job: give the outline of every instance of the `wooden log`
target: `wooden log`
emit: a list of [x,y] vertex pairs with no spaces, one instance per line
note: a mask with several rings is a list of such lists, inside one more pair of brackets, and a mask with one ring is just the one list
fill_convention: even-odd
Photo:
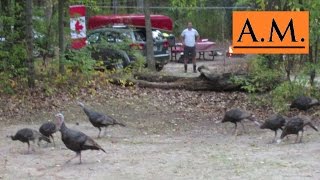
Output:
[[220,74],[212,72],[208,68],[204,66],[199,66],[198,71],[200,72],[200,76],[196,77],[186,77],[168,76],[156,74],[135,74],[136,79],[133,79],[132,82],[136,85],[140,87],[150,88],[167,89],[182,89],[194,91],[242,91],[241,86],[232,82],[231,79],[234,76],[246,76],[243,74],[238,74],[226,73]]

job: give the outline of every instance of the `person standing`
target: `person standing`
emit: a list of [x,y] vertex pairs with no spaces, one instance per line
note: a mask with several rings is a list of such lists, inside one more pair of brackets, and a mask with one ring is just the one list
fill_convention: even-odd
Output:
[[188,22],[187,28],[182,31],[181,35],[181,39],[184,49],[184,64],[185,74],[187,71],[187,65],[190,57],[192,58],[193,68],[194,73],[196,73],[196,40],[198,41],[200,38],[198,31],[192,27],[192,23],[190,22]]

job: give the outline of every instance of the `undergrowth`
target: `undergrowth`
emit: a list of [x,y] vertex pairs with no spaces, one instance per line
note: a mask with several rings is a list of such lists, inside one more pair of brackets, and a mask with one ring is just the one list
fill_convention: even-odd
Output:
[[76,96],[83,91],[90,94],[95,94],[97,90],[107,86],[117,78],[117,84],[124,86],[133,85],[130,80],[135,72],[140,72],[145,71],[145,60],[143,56],[135,53],[136,61],[126,68],[120,69],[107,69],[101,68],[98,70],[94,68],[103,66],[100,62],[92,59],[89,52],[85,50],[81,50],[73,54],[72,60],[64,60],[65,71],[63,74],[59,73],[59,61],[56,59],[52,59],[44,66],[40,59],[36,59],[35,63],[36,79],[36,87],[30,90],[27,86],[27,79],[22,76],[13,76],[11,72],[1,72],[0,82],[6,82],[0,84],[0,93],[2,94],[15,95],[29,93],[26,91],[34,91],[42,93],[46,96],[51,96],[62,91],[72,96]]
[[258,56],[258,58],[250,62],[250,67],[249,78],[244,79],[234,79],[234,82],[241,84],[243,89],[250,93],[250,101],[259,106],[266,106],[273,107],[275,112],[284,112],[288,111],[291,103],[294,99],[300,96],[308,96],[320,99],[320,94],[319,87],[317,87],[317,84],[313,85],[310,84],[310,69],[315,69],[317,73],[319,70],[319,63],[317,64],[313,63],[297,64],[299,62],[294,62],[296,67],[297,66],[301,67],[296,69],[298,69],[290,80],[285,79],[286,73],[285,75],[284,67],[286,62],[281,62],[281,60],[277,60],[273,59],[272,68],[269,67],[267,61],[266,57],[262,56]]

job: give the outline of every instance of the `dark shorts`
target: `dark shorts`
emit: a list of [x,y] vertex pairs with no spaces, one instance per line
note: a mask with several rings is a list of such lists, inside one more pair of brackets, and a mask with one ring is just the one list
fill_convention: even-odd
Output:
[[194,45],[194,47],[184,46],[184,57],[186,58],[190,58],[191,57],[192,58],[196,56],[196,50]]

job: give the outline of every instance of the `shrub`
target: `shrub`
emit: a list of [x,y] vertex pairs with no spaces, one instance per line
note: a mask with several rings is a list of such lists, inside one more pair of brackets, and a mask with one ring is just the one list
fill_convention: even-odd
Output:
[[306,94],[305,89],[306,91],[305,83],[306,81],[302,80],[304,81],[294,82],[290,82],[288,81],[283,83],[273,90],[270,94],[271,105],[278,111],[284,111],[288,110],[289,106],[289,103],[295,98],[301,95],[305,95]]
[[96,64],[96,61],[91,58],[91,53],[88,49],[84,48],[83,49],[72,51],[67,51],[66,53],[66,57],[67,57],[64,62],[65,62],[66,68],[72,70],[72,72],[77,73],[82,73],[86,75],[90,75],[90,73],[92,73]]
[[249,76],[244,78],[233,78],[234,82],[241,85],[244,90],[251,93],[256,92],[263,92],[271,90],[275,88],[282,80],[282,74],[278,69],[272,68],[272,69],[268,67],[268,63],[265,62],[269,60],[267,59],[263,56],[258,56],[257,59],[251,61],[249,65]]
[[140,72],[144,70],[146,66],[146,58],[139,52],[134,52],[133,55],[135,57],[135,61],[134,61],[132,65],[131,63],[132,71],[135,72]]

